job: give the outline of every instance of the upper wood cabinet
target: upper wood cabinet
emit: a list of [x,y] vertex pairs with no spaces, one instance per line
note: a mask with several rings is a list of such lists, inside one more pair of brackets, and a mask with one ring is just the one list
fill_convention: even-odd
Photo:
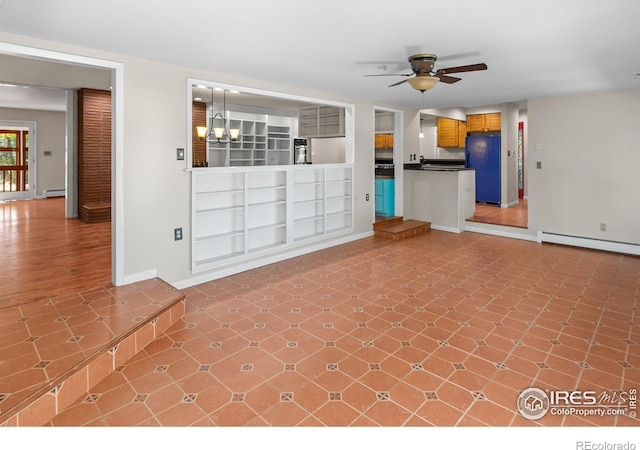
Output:
[[452,119],[439,117],[437,121],[438,147],[461,148],[465,148],[465,141],[467,130],[467,126],[465,122]]
[[467,115],[467,132],[480,132],[501,131],[501,113],[490,113],[488,114],[479,114]]
[[393,148],[393,134],[386,133],[384,134],[376,134],[375,137],[375,148],[380,149],[389,149]]

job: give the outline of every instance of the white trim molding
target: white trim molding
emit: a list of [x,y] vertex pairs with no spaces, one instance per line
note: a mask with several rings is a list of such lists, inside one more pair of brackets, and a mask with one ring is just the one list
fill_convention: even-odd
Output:
[[546,242],[579,247],[594,249],[640,256],[640,245],[627,243],[610,241],[581,237],[564,235],[542,231],[537,231],[537,242],[542,243]]

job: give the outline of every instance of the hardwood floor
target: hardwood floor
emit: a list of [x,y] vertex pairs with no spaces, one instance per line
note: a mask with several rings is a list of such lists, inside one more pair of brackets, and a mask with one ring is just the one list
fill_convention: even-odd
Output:
[[0,202],[0,256],[2,263],[0,273],[0,309],[32,302],[91,288],[111,284],[111,223],[86,224],[77,219],[65,219],[65,199],[61,197],[47,199]]
[[510,208],[504,208],[497,206],[483,205],[477,204],[475,207],[475,215],[467,221],[476,222],[516,227],[521,228],[527,228],[528,218],[528,205],[527,200],[520,199],[518,205]]

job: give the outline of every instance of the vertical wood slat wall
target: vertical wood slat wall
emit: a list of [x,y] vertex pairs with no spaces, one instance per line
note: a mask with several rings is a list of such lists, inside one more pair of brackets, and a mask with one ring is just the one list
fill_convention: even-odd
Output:
[[207,160],[206,153],[206,142],[198,138],[196,126],[207,126],[206,109],[206,104],[202,102],[193,102],[192,109],[192,164],[195,168]]
[[91,89],[79,89],[78,94],[78,192],[79,208],[78,213],[79,219],[87,223],[106,222],[111,220],[111,92]]

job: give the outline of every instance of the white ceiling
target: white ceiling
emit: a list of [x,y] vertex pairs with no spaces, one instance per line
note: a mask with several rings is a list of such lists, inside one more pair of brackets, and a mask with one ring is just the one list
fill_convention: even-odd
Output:
[[[458,0],[449,2],[420,0],[270,0],[108,0],[0,0],[0,31],[29,36],[234,75],[369,100],[374,103],[420,108],[469,107],[521,101],[526,99],[591,91],[640,87],[640,44],[640,0]],[[403,77],[364,77],[365,74],[409,73],[408,56],[416,53],[434,53],[439,55],[436,69],[483,62],[489,66],[487,71],[459,74],[463,81],[450,85],[440,83],[423,97],[406,83],[395,87],[386,87]],[[0,82],[6,81],[0,65]]]

